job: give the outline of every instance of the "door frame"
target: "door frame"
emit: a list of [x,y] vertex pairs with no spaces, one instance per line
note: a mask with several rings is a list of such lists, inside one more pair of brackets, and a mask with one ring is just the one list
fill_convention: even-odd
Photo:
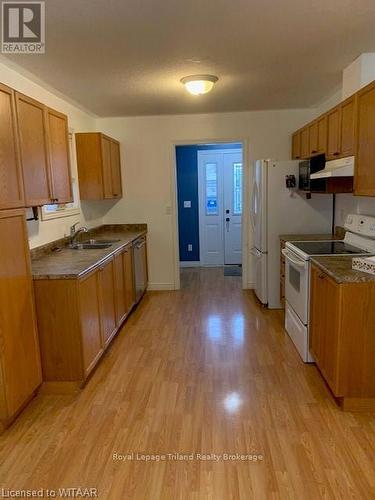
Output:
[[[197,161],[198,167],[198,188],[199,220],[199,247],[200,257],[202,254],[202,237],[201,239],[202,231],[201,207],[202,195],[203,195],[202,190],[199,168],[199,159],[200,155],[202,156],[216,154],[223,154],[227,153],[230,154],[237,153],[237,154],[241,153],[242,157],[242,164],[244,163],[243,158],[243,150],[238,148],[233,147],[232,149],[225,149],[203,150],[198,151],[198,157]],[[222,238],[223,250],[223,258],[224,262],[223,267],[225,264],[225,244],[224,223],[223,219],[223,231]],[[225,187],[224,162],[223,163],[223,199],[224,197]],[[242,209],[241,220],[241,238],[242,236],[242,227],[243,211]],[[206,265],[206,267],[216,267],[214,266]],[[244,194],[243,190],[241,194]],[[224,219],[224,212],[223,217]]]
[[250,221],[249,217],[250,201],[250,168],[249,139],[246,137],[237,137],[233,138],[219,138],[180,140],[173,140],[170,146],[170,174],[171,184],[170,188],[171,198],[171,223],[174,263],[173,261],[174,273],[174,290],[180,290],[180,269],[179,246],[178,207],[177,173],[176,146],[190,145],[225,144],[242,144],[243,164],[243,203],[242,226],[242,288],[245,289],[249,288],[249,244],[250,232],[249,227]]

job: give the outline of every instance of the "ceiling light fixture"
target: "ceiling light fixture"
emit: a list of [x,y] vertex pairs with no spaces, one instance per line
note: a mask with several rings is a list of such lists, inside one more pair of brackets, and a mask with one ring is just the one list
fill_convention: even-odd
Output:
[[190,75],[192,76],[187,76],[181,79],[181,82],[185,87],[188,92],[194,95],[200,95],[205,94],[211,91],[214,85],[218,81],[218,77],[211,75]]

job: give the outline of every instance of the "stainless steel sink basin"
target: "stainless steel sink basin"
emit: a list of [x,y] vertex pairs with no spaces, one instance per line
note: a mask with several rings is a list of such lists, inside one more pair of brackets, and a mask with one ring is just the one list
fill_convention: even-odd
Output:
[[89,239],[91,240],[86,240],[82,241],[82,244],[112,244],[120,241],[120,239]]
[[112,246],[113,245],[109,243],[99,242],[84,242],[80,243],[76,243],[69,246],[70,249],[78,250],[93,249],[104,249],[108,248]]

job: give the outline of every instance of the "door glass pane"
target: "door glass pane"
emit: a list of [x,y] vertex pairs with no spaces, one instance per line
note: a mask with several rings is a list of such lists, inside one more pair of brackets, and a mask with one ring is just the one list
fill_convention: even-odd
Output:
[[242,215],[242,192],[243,172],[243,168],[242,163],[234,163],[233,166],[233,215]]
[[218,197],[217,174],[217,163],[207,163],[205,166],[206,179],[205,177],[206,187],[205,189],[206,193],[206,215],[218,215]]

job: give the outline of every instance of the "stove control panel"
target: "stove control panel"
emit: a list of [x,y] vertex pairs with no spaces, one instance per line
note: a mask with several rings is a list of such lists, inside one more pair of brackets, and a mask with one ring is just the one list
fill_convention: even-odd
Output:
[[345,224],[345,229],[351,232],[370,238],[375,238],[375,217],[368,216],[355,214],[349,214],[346,219]]

